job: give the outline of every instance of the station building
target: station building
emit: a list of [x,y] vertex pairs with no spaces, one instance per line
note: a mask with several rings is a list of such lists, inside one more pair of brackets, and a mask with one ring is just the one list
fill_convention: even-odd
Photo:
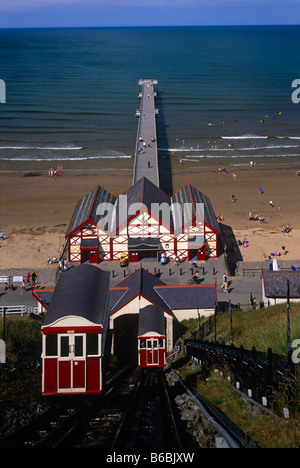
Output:
[[142,177],[123,194],[117,198],[99,186],[85,196],[78,202],[65,236],[69,262],[82,263],[88,262],[97,264],[102,261],[119,261],[121,254],[125,255],[128,262],[138,262],[146,258],[159,260],[163,253],[169,258],[205,260],[218,257],[222,251],[221,232],[211,203],[208,197],[189,184],[184,187],[172,196],[168,195],[145,177]]
[[[74,371],[78,372],[78,377],[89,376],[89,369],[95,368],[101,372],[104,355],[116,354],[121,356],[124,350],[130,350],[131,360],[137,359],[138,340],[148,336],[154,351],[158,339],[162,339],[166,356],[170,355],[177,339],[181,334],[180,321],[187,319],[213,315],[218,305],[216,284],[192,285],[168,285],[143,268],[139,268],[114,287],[109,286],[109,274],[96,265],[85,264],[74,267],[60,275],[56,288],[52,290],[33,290],[32,294],[39,302],[45,312],[45,319],[42,327],[43,339],[43,366],[49,379],[44,382],[45,393],[56,392],[58,388],[69,390],[73,373],[72,366],[76,364]],[[68,380],[62,384],[59,377],[67,369]],[[95,390],[95,382],[86,380],[86,387]],[[98,352],[88,353],[92,348],[92,340],[94,340],[93,348]],[[109,343],[107,351],[105,352],[105,343]],[[98,382],[100,391],[102,382]],[[61,354],[64,349],[67,355]]]

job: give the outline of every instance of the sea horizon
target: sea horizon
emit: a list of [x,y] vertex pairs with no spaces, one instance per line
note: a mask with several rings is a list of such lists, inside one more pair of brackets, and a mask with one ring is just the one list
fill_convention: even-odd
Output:
[[215,26],[129,26],[34,28],[0,28],[0,37],[3,47],[0,52],[1,78],[6,84],[6,104],[0,104],[0,170],[20,170],[32,163],[38,170],[63,161],[65,166],[97,168],[113,161],[122,161],[122,167],[131,167],[134,155],[137,124],[135,112],[139,107],[137,84],[140,78],[158,79],[158,93],[157,106],[160,112],[157,122],[159,157],[172,157],[176,164],[182,158],[188,163],[206,164],[247,164],[250,159],[262,164],[287,163],[295,164],[300,152],[300,140],[299,107],[292,102],[292,82],[300,77],[300,66],[294,55],[300,44],[300,25],[273,25]]

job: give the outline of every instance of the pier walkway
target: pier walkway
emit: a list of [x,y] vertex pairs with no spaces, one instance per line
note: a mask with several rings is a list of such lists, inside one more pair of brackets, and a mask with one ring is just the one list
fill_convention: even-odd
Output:
[[144,176],[157,186],[159,187],[159,179],[158,156],[157,144],[156,123],[156,117],[158,114],[158,109],[155,108],[155,99],[157,96],[157,88],[158,82],[155,80],[140,80],[138,84],[140,89],[139,96],[141,100],[140,109],[135,112],[139,119],[136,146],[133,179],[133,185]]

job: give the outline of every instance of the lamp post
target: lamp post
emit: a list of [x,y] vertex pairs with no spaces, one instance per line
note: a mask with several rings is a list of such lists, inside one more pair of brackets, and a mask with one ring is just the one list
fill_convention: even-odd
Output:
[[290,282],[291,281],[287,280],[287,354],[289,355],[291,348],[290,329]]
[[230,320],[231,336],[231,342],[233,346],[234,343],[234,337],[233,330],[232,315],[232,311],[231,300],[229,300],[229,308]]

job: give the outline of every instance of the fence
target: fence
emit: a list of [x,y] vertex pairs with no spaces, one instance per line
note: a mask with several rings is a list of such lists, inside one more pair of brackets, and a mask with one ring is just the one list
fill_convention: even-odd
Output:
[[237,348],[232,345],[219,344],[208,341],[186,341],[185,343],[187,356],[191,358],[196,362],[203,366],[209,372],[213,369],[229,369],[235,380],[237,389],[242,391],[252,399],[266,407],[275,401],[274,396],[274,392],[284,390],[284,400],[289,402],[291,407],[299,405],[296,401],[298,395],[298,391],[296,381],[296,371],[295,366],[291,359],[291,352],[285,361],[285,356],[275,355],[269,347],[267,353],[259,352],[254,348],[246,351],[243,347]]
[[4,316],[4,312],[5,314],[6,315],[21,315],[21,316],[33,314],[38,314],[38,307],[36,307],[25,305],[13,305],[9,306],[0,306],[0,315]]

